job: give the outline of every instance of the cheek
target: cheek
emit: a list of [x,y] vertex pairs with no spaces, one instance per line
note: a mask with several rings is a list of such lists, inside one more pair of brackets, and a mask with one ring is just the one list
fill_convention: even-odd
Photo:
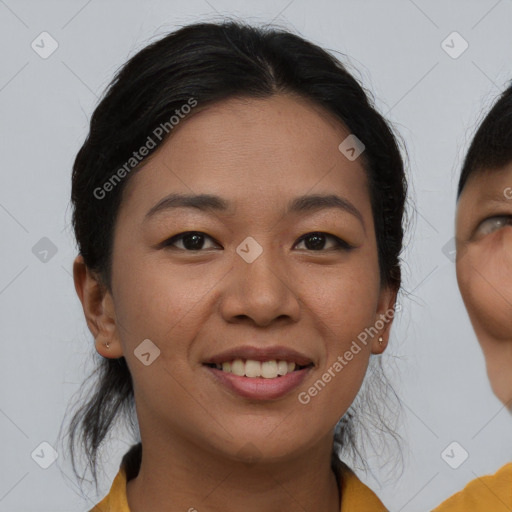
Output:
[[[316,378],[300,389],[297,398],[303,412],[308,418],[320,417],[325,420],[318,425],[318,429],[332,428],[350,407],[360,389],[366,373],[370,355],[372,338],[379,335],[371,330],[375,323],[378,298],[375,286],[375,277],[371,277],[371,272],[359,272],[354,268],[352,272],[342,273],[324,281],[316,280],[317,287],[308,286],[307,307],[311,312],[310,317],[314,323],[313,330],[320,334],[319,338],[323,339],[322,357],[316,374]],[[314,273],[308,275],[308,280],[313,281]]]
[[[172,411],[179,410],[183,411],[190,410],[191,398],[207,403],[207,398],[203,397],[201,389],[196,388],[189,367],[191,343],[205,321],[209,292],[222,277],[214,272],[198,271],[190,272],[185,266],[172,268],[167,262],[142,255],[138,257],[132,253],[133,259],[118,257],[116,284],[116,313],[124,356],[131,372],[136,397],[142,414],[149,410],[163,422],[170,423]],[[144,352],[150,352],[151,363],[147,366],[140,357],[143,341],[148,339],[153,343]],[[186,424],[186,414],[182,420]],[[152,354],[159,354],[154,359]]]
[[483,336],[498,340],[504,339],[512,340],[512,237],[510,231],[505,239],[503,233],[495,234],[492,242],[470,247],[457,265],[457,274],[462,295],[472,321],[481,342]]
[[331,269],[327,274],[324,268],[309,272],[301,281],[301,294],[305,304],[306,314],[314,324],[311,330],[320,334],[317,339],[322,339],[324,344],[323,357],[320,363],[321,372],[330,372],[330,377],[326,375],[331,391],[341,398],[346,398],[349,405],[357,392],[366,371],[373,338],[378,336],[378,328],[382,328],[381,319],[376,329],[377,312],[379,293],[379,269],[369,261],[367,265],[359,263],[346,268]]
[[297,276],[301,283],[301,294],[308,299],[308,306],[314,310],[316,317],[324,319],[334,333],[341,332],[348,332],[356,334],[374,321],[378,304],[380,285],[380,278],[377,262],[363,253],[355,256],[346,264],[330,268],[322,267],[313,267],[311,271],[306,273],[302,270],[303,277]]
[[[119,253],[113,263],[116,269],[115,290],[116,318],[124,354],[136,381],[159,379],[163,382],[169,379],[169,375],[162,373],[157,378],[156,369],[173,369],[173,375],[181,374],[190,359],[191,342],[207,319],[213,288],[221,279],[223,274],[219,270],[206,266],[197,266],[193,271],[185,265],[171,266],[166,259],[132,252],[130,258],[126,257]],[[144,371],[149,367],[142,366],[136,356],[136,351],[140,344],[148,338],[159,350],[154,349],[158,355],[157,364],[150,366],[151,372]],[[175,384],[172,379],[165,384],[168,389],[173,389]]]

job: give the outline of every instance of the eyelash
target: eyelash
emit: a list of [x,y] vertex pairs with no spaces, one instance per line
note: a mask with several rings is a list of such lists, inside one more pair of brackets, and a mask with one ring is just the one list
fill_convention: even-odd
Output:
[[[355,248],[345,241],[331,234],[323,232],[311,232],[300,237],[297,243],[299,243],[315,235],[321,235],[333,239],[336,243],[337,247],[330,249],[308,250],[308,252],[323,252],[332,250],[343,251],[349,251]],[[161,245],[162,247],[167,248],[175,249],[187,252],[202,252],[204,249],[191,250],[174,247],[172,246],[177,241],[182,240],[184,236],[194,234],[204,236],[212,240],[214,239],[205,233],[197,231],[188,231],[176,235],[164,241]]]

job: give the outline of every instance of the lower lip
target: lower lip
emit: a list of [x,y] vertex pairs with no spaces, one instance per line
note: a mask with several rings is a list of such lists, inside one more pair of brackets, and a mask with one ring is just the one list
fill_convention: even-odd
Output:
[[308,367],[288,373],[286,375],[270,379],[254,377],[256,378],[243,377],[214,368],[206,366],[204,367],[209,370],[216,380],[233,392],[247,399],[260,400],[275,400],[283,397],[298,387],[299,387],[312,367]]

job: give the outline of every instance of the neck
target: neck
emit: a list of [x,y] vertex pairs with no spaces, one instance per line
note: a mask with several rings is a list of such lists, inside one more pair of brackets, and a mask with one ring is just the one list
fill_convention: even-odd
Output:
[[142,460],[138,475],[127,482],[127,499],[131,512],[154,510],[161,512],[189,511],[193,512],[239,510],[246,512],[260,512],[264,510],[270,512],[302,512],[306,510],[322,510],[328,512],[340,512],[340,498],[337,479],[331,466],[332,437],[327,437],[320,443],[298,455],[279,461],[258,461],[252,464],[236,461],[231,458],[194,447],[185,439],[161,443],[155,435],[143,440]]

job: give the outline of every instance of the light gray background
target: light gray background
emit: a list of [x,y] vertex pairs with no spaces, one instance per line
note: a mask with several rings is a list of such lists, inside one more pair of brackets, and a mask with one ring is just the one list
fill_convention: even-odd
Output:
[[[344,53],[365,86],[375,94],[378,107],[395,125],[408,145],[413,218],[405,254],[405,289],[412,294],[402,300],[403,312],[395,326],[392,347],[397,389],[404,402],[405,470],[401,478],[380,486],[371,475],[362,475],[391,510],[407,512],[429,510],[477,475],[494,472],[512,458],[512,418],[492,394],[485,373],[484,361],[458,293],[453,264],[441,251],[453,236],[455,190],[462,157],[478,120],[512,76],[512,0],[453,1],[399,0],[390,1],[268,0],[257,2],[226,0],[158,1],[42,1],[0,0],[0,151],[1,157],[0,224],[2,244],[0,267],[0,303],[2,351],[0,378],[0,510],[12,512],[88,510],[107,492],[128,444],[124,432],[111,436],[99,498],[91,489],[82,497],[63,452],[54,465],[43,471],[30,456],[43,440],[59,450],[58,433],[69,400],[91,368],[93,346],[70,275],[75,248],[69,221],[70,176],[73,159],[87,132],[88,121],[96,102],[118,67],[156,36],[193,21],[219,19],[219,15],[237,16],[256,23],[274,21],[333,51]],[[441,457],[442,451],[454,440],[470,453],[467,461],[454,471]],[[60,46],[48,59],[42,59],[31,47],[31,43],[42,31],[48,31]],[[455,30],[469,43],[469,48],[455,60],[441,48],[441,42]],[[49,237],[59,251],[44,264],[31,251],[42,237]]]

